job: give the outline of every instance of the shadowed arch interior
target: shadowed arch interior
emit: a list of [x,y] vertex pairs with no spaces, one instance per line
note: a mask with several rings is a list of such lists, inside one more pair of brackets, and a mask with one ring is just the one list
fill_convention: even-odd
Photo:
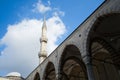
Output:
[[35,74],[34,80],[40,80],[40,76],[38,72]]
[[56,80],[56,76],[54,64],[51,62],[49,62],[46,67],[44,75],[44,80]]
[[82,79],[83,80],[87,80],[86,68],[81,58],[81,55],[79,50],[76,46],[72,45],[68,45],[64,50],[61,57],[60,71],[62,78],[61,76],[61,80],[78,80]]
[[120,78],[120,13],[114,13],[110,14],[104,15],[98,18],[95,22],[93,26],[90,31],[88,39],[88,42],[87,47],[88,45],[88,50],[92,58],[93,67],[95,75],[95,78],[98,80],[119,80]]

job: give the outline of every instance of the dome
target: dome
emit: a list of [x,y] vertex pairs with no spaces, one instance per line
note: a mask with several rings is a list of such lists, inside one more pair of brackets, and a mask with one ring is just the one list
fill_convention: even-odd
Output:
[[17,72],[12,72],[10,73],[9,73],[5,76],[14,76],[21,77],[21,74]]

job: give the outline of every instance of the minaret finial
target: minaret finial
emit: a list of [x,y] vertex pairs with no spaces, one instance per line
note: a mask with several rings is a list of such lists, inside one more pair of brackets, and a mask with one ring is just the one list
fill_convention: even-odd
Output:
[[40,64],[47,56],[47,40],[48,42],[47,35],[47,28],[46,24],[45,15],[44,17],[42,29],[42,32],[40,40],[41,45],[39,54],[38,55],[40,60]]

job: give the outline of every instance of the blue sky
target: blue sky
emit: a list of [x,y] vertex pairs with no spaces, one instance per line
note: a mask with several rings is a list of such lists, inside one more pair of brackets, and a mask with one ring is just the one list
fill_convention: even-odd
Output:
[[[17,42],[18,40],[22,42],[25,40],[29,39],[31,39],[31,42],[35,43],[35,41],[33,39],[35,35],[34,35],[30,38],[31,37],[25,38],[27,37],[18,37],[20,38],[25,39],[23,40],[22,40],[15,37],[16,35],[11,34],[14,32],[18,36],[22,33],[19,33],[21,30],[23,34],[25,28],[27,27],[27,30],[29,34],[32,34],[33,30],[35,25],[38,26],[39,23],[40,27],[38,28],[41,28],[41,24],[43,20],[43,16],[45,13],[47,24],[48,22],[47,28],[48,26],[48,32],[52,34],[47,36],[53,37],[53,39],[48,44],[48,45],[53,44],[53,48],[47,51],[50,52],[51,52],[71,33],[97,8],[104,0],[74,0],[76,1],[70,0],[28,0],[0,0],[0,53],[1,51],[0,58],[0,63],[2,63],[2,67],[0,64],[0,76],[3,76],[12,71],[15,71],[13,70],[14,68],[16,72],[17,71],[23,74],[24,78],[25,77],[38,65],[37,62],[30,69],[26,71],[26,73],[23,71],[21,71],[24,66],[25,70],[27,67],[27,65],[22,66],[18,68],[17,63],[23,64],[22,61],[23,60],[16,62],[12,61],[12,60],[16,60],[14,57],[14,59],[10,59],[16,54],[17,54],[16,57],[19,54],[17,50],[16,46],[19,47],[23,45],[18,44],[16,44],[20,42]],[[38,27],[35,27],[36,33],[38,36],[35,37],[39,38],[40,36],[40,32],[42,31],[37,30]],[[53,30],[55,26],[59,26],[55,28],[56,30],[61,31],[56,35],[57,34]],[[39,51],[35,49],[36,50],[32,53],[30,54],[35,54],[37,55],[39,53],[34,53]],[[30,27],[29,27],[31,24],[31,22],[36,24],[32,26]],[[56,21],[60,23],[56,25]],[[29,61],[31,57],[28,59],[28,63],[31,61]],[[28,50],[24,48],[23,54],[25,50]],[[15,54],[14,51],[16,48],[16,52]],[[15,42],[16,43],[9,42],[11,41]],[[11,61],[10,62],[6,60],[11,60]],[[12,63],[12,64],[11,65],[7,63]],[[34,44],[35,48],[37,46]],[[25,47],[26,46],[27,44],[23,46]],[[15,65],[15,67],[13,68],[12,67]],[[42,8],[38,8],[41,7],[42,4]],[[27,34],[25,33],[26,35],[24,36],[27,36]],[[35,57],[33,58],[37,58],[39,57]],[[29,45],[32,46],[33,44]],[[24,53],[23,57],[25,55]],[[36,60],[37,59],[33,60],[36,61]],[[13,62],[15,63],[13,64],[12,62]],[[30,28],[30,31],[28,31],[29,30]],[[15,47],[12,46],[14,45]],[[10,50],[11,49],[12,49],[14,50]]]

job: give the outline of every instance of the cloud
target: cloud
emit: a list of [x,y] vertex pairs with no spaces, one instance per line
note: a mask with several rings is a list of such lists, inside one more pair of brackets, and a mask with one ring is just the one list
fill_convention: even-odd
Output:
[[51,10],[50,4],[51,4],[49,0],[48,2],[48,6],[44,5],[41,1],[38,1],[37,3],[33,5],[34,7],[35,8],[31,11],[36,12],[38,12],[43,14],[44,13]]
[[[59,45],[55,44],[58,40],[58,39],[62,37],[63,33],[64,35],[66,31],[66,28],[64,24],[60,18],[61,17],[56,16],[52,16],[54,17],[48,19],[47,23],[48,29],[48,41],[49,39],[48,44],[48,52],[50,52],[58,46]],[[54,41],[54,45],[52,45],[53,43]]]
[[[40,46],[41,28],[43,23],[43,19],[32,19],[26,18],[28,19],[24,19],[17,23],[8,25],[7,31],[5,35],[0,40],[0,46],[2,46],[4,45],[3,49],[0,54],[0,73],[2,72],[6,73],[13,72],[19,72],[25,77],[29,74],[35,69],[39,62],[38,55],[39,50],[40,52]],[[52,9],[51,4],[51,2],[49,1],[47,1],[47,5],[43,4],[40,0],[38,2],[34,4],[34,9],[31,10],[34,12],[40,13],[39,14],[39,15],[43,14],[47,12],[51,12],[49,13],[53,15],[51,17],[49,14],[49,18],[46,21],[47,28],[47,32],[48,42],[47,47],[48,55],[59,45],[55,44],[59,42],[56,42],[63,37],[61,36],[64,35],[66,31],[66,27],[64,23],[62,21],[60,17],[60,16],[64,16],[64,12],[59,9],[54,7]]]
[[66,13],[60,10],[58,9],[60,8],[53,8],[54,12],[53,11],[53,15],[58,16],[64,16],[65,14]]
[[[24,19],[16,24],[8,25],[7,32],[0,41],[1,46],[2,45],[6,45],[5,49],[2,51],[2,55],[0,57],[0,71],[3,72],[1,71],[11,72],[16,71],[14,72],[19,72],[25,77],[37,66],[39,62],[38,57],[38,53],[40,50],[40,43],[41,29],[43,22],[43,21],[41,18],[40,20],[36,19]],[[48,33],[47,32],[48,40],[48,53],[50,54],[58,45],[56,43],[59,38],[61,38],[64,33],[65,35],[66,29],[66,28],[64,24],[60,18],[59,16],[52,16],[46,20],[47,29]]]
[[52,14],[54,15],[57,16],[61,15],[59,16],[64,16],[66,14],[62,11],[56,11]]
[[53,15],[58,16],[64,16],[66,14],[58,8],[54,7],[52,9],[51,4],[51,2],[49,1],[47,1],[47,5],[45,5],[40,1],[42,0],[40,0],[32,6],[34,6],[35,7],[31,10],[34,12],[40,13],[43,14],[47,12],[50,12],[51,11]]

